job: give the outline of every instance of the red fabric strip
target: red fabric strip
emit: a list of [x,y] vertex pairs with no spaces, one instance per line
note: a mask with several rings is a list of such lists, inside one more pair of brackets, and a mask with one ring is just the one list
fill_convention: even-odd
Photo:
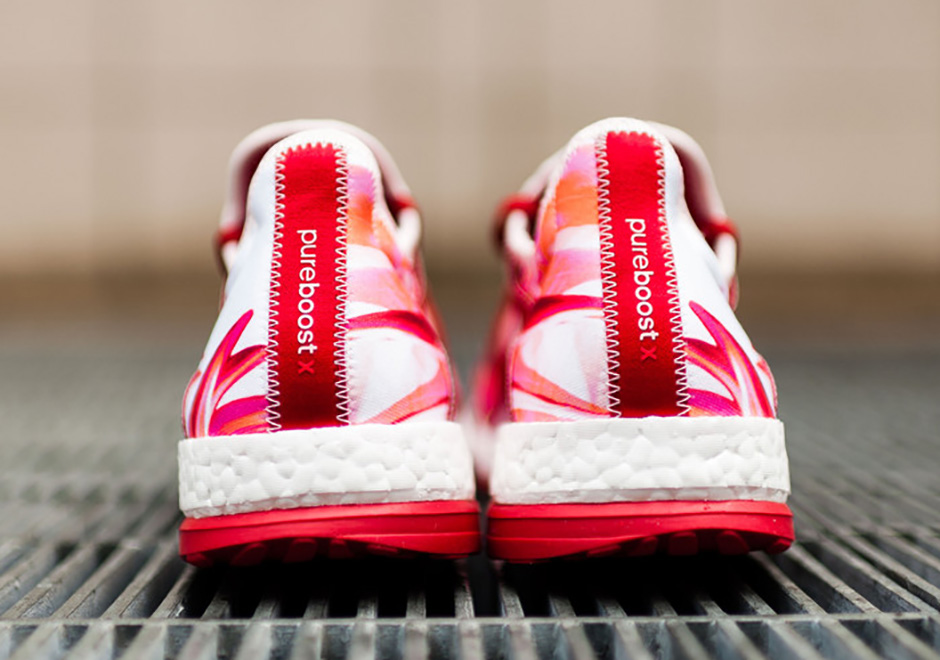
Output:
[[613,411],[621,417],[671,416],[680,414],[679,397],[681,366],[674,351],[676,331],[671,322],[672,311],[679,308],[669,236],[665,225],[664,208],[665,189],[660,173],[661,148],[651,136],[635,133],[609,133],[605,139],[608,168],[609,219],[612,248],[605,257],[613,264],[613,286],[605,286],[605,300],[612,301],[617,313],[615,318],[607,317],[619,351],[619,364],[613,375],[619,388],[619,401]]
[[341,423],[337,383],[338,361],[342,349],[335,319],[341,313],[345,302],[337,285],[345,259],[345,225],[339,198],[339,152],[331,145],[316,144],[290,149],[280,159],[282,217],[277,220],[275,231],[275,257],[272,266],[272,290],[269,326],[269,346],[273,349],[269,376],[272,426],[288,429],[334,426]]

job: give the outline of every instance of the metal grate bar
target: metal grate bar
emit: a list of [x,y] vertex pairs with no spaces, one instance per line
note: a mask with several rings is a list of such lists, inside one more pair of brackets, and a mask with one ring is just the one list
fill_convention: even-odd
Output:
[[14,619],[47,617],[55,613],[71,594],[82,585],[96,570],[106,556],[110,554],[109,549],[90,545],[84,545],[77,548],[69,554],[65,561],[59,564],[4,614],[4,618]]
[[652,660],[654,656],[651,650],[647,648],[636,624],[625,620],[619,620],[613,623],[613,628],[615,644],[612,651],[607,657],[625,657],[637,660]]
[[733,622],[726,619],[722,619],[709,624],[699,625],[700,634],[708,640],[713,656],[724,657],[736,657],[742,660],[764,660],[765,656],[739,626]]
[[765,624],[741,626],[744,630],[768,657],[784,660],[820,660],[824,657],[809,641],[805,639],[792,627],[778,621],[770,621]]
[[115,627],[110,623],[103,622],[98,625],[90,626],[77,642],[68,654],[69,660],[109,660],[114,657],[116,636]]
[[143,567],[141,567],[133,579],[102,615],[103,618],[142,618],[157,614],[162,601],[166,599],[175,585],[180,585],[181,574],[185,568],[177,559],[177,545],[171,541],[165,540],[158,544],[153,554]]
[[219,625],[214,623],[206,623],[200,626],[193,626],[188,630],[189,634],[177,657],[181,660],[210,660],[220,657],[219,638]]
[[667,651],[666,657],[685,657],[691,660],[701,660],[712,657],[700,639],[693,634],[688,624],[678,620],[667,620],[662,627],[662,632],[657,640]]
[[846,626],[859,637],[873,646],[875,651],[883,657],[898,658],[909,658],[923,660],[930,658],[936,658],[936,653],[895,621],[880,618],[875,620],[862,621],[858,620],[845,622]]
[[836,575],[878,607],[879,611],[892,612],[917,611],[934,611],[930,606],[912,594],[899,588],[882,574],[874,570],[859,558],[851,553],[844,547],[828,541],[817,543],[807,544],[807,548],[816,557],[822,560]]
[[878,608],[841,580],[812,555],[805,551],[802,545],[796,545],[785,555],[776,559],[776,563],[787,572],[797,584],[828,612],[838,613],[845,612],[853,612],[878,613]]
[[875,660],[880,657],[872,648],[850,632],[841,622],[830,620],[822,620],[815,622],[794,625],[795,629],[814,642],[814,646],[818,649],[827,657],[837,657],[858,658],[862,660]]
[[13,629],[4,629],[2,638],[11,641],[1,648],[4,658],[200,658],[295,658],[318,657],[361,658],[379,657],[560,658],[579,660],[628,657],[699,658],[708,657],[756,659],[769,658],[930,658],[936,656],[938,623],[935,617],[895,619],[816,620],[793,624],[775,619],[742,623],[729,619],[688,623],[683,620],[635,622],[585,622],[574,619],[540,621],[525,619],[499,622],[383,623],[378,620],[348,624],[328,624],[312,621],[283,622],[253,621],[176,624],[155,622],[131,624],[101,621],[63,625],[47,622],[36,625],[15,624]]

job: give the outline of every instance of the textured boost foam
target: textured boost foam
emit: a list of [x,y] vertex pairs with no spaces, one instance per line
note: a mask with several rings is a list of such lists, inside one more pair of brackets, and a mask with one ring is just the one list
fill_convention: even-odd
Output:
[[772,418],[647,418],[506,424],[498,432],[490,493],[496,502],[511,504],[677,500],[756,500],[784,502],[790,490],[783,424]]
[[417,422],[395,425],[355,425],[237,436],[191,438],[179,442],[180,508],[188,518],[323,505],[473,499],[474,491],[472,460],[459,424],[451,422]]

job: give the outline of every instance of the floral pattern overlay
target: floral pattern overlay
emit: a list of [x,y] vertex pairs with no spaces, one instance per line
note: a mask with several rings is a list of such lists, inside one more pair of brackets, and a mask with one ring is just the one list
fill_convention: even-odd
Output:
[[184,427],[187,437],[231,435],[262,432],[267,429],[266,412],[267,401],[264,395],[239,398],[221,405],[221,401],[228,391],[244,376],[264,363],[266,351],[262,345],[249,346],[233,354],[235,347],[254,313],[250,310],[243,314],[225,336],[208,362],[204,373],[197,370],[187,387],[184,402],[192,400],[191,406],[184,409]]
[[714,343],[694,338],[686,338],[687,354],[690,367],[701,368],[721,384],[725,394],[694,388],[690,389],[689,414],[693,416],[750,416],[775,417],[775,393],[768,394],[758,373],[758,369],[764,372],[773,389],[773,380],[765,361],[761,359],[755,367],[742,347],[720,322],[699,304],[693,301],[690,307],[703,324]]

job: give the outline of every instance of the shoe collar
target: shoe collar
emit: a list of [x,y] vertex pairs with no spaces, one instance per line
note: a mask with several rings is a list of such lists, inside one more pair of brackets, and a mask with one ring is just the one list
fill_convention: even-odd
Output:
[[334,120],[313,120],[301,119],[269,124],[256,130],[243,139],[234,150],[229,160],[228,185],[215,242],[218,261],[223,274],[227,274],[244,227],[249,187],[253,176],[266,152],[278,142],[298,132],[319,129],[333,129],[348,133],[362,142],[372,151],[378,165],[388,207],[400,229],[398,241],[404,252],[410,256],[416,255],[420,241],[421,227],[420,217],[410,191],[391,155],[374,136],[353,125]]
[[[644,123],[671,145],[677,156],[682,170],[685,200],[692,218],[717,257],[721,274],[729,288],[732,306],[736,304],[738,292],[736,272],[739,255],[739,236],[736,226],[727,215],[716,185],[711,167],[702,149],[692,137],[677,128],[653,122]],[[565,147],[546,159],[516,193],[506,198],[500,206],[494,219],[493,235],[498,249],[504,252],[514,266],[528,263],[535,254],[534,234],[536,224],[546,192],[560,169],[569,150]],[[615,119],[601,121],[583,130],[578,135],[602,127]]]

